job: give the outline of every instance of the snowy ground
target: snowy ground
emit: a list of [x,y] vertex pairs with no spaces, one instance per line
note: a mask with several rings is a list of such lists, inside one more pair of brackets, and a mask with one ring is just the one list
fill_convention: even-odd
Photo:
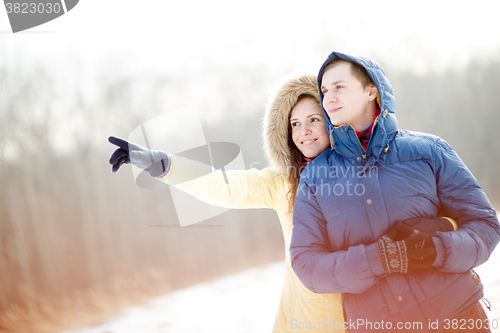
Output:
[[[234,275],[214,281],[200,284],[160,297],[151,300],[147,306],[134,307],[114,318],[110,318],[104,323],[98,326],[69,331],[64,333],[197,333],[205,332],[210,333],[238,333],[271,332],[284,278],[284,262],[279,262],[245,271]],[[492,312],[487,311],[488,316],[494,326],[493,333],[500,333],[500,248],[497,248],[488,262],[476,269],[485,286],[485,297],[491,304]]]
[[111,318],[105,323],[98,326],[69,331],[64,333],[205,333],[271,332],[284,280],[284,262],[279,262],[248,270],[215,281],[203,283],[160,297],[151,300],[147,306],[134,307],[117,317]]

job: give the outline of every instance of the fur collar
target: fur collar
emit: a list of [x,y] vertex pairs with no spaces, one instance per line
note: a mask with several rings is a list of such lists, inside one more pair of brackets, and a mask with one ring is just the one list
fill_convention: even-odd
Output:
[[288,135],[289,121],[291,110],[296,104],[299,97],[304,94],[312,96],[319,102],[320,102],[316,75],[302,75],[302,76],[289,79],[283,81],[269,101],[264,119],[264,127],[263,132],[265,153],[271,165],[277,168],[285,175],[287,170],[291,163],[291,153],[288,144]]

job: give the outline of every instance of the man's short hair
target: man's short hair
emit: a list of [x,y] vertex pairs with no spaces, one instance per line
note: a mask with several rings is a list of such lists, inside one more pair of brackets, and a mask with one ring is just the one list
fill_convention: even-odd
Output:
[[343,62],[352,64],[351,65],[351,74],[357,79],[361,82],[363,89],[365,89],[371,84],[375,85],[373,81],[368,74],[365,68],[356,63],[352,62],[353,61],[345,60],[340,58],[336,58],[331,62],[327,65],[323,71],[323,74],[329,69]]

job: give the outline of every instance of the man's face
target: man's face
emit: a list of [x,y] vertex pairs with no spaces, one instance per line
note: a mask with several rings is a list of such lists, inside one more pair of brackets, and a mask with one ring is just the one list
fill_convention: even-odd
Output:
[[365,89],[363,89],[361,82],[351,74],[351,63],[347,62],[341,62],[323,73],[321,88],[323,95],[323,106],[329,116],[331,123],[336,126],[345,125],[351,125],[356,130],[361,130],[369,125],[373,120],[376,108],[373,102],[376,98],[377,94],[377,90],[375,86],[371,85]]

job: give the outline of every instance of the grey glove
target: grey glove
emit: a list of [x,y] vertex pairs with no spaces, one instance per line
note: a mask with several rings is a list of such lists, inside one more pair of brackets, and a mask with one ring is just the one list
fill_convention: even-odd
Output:
[[108,140],[111,143],[119,147],[112,155],[109,161],[112,166],[112,172],[118,171],[121,165],[129,163],[148,172],[153,177],[162,177],[170,170],[170,159],[166,152],[155,150],[151,150],[129,142],[123,139],[111,136]]

